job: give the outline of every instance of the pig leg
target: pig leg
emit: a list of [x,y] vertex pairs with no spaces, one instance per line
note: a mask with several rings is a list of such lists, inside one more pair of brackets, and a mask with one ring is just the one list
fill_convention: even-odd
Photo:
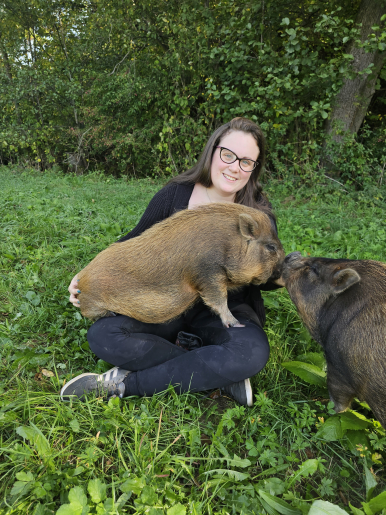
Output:
[[337,413],[342,412],[349,408],[353,399],[355,396],[355,392],[353,388],[348,384],[340,379],[338,373],[331,365],[327,365],[327,384],[330,397],[331,401],[334,402],[334,408]]
[[227,288],[223,278],[222,277],[212,278],[211,282],[202,286],[200,293],[201,297],[205,304],[211,308],[220,318],[225,327],[243,327],[234,316],[233,316],[228,307],[227,300]]

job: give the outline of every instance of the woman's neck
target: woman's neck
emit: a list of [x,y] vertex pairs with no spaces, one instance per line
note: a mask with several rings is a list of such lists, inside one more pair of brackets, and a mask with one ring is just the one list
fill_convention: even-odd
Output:
[[188,206],[190,209],[198,206],[218,202],[228,202],[233,203],[235,198],[235,194],[224,195],[219,193],[215,188],[211,187],[207,188],[200,183],[196,183],[193,189],[192,195],[191,195]]
[[209,202],[229,202],[234,203],[236,195],[236,193],[232,193],[226,194],[228,193],[219,191],[212,186],[211,187],[205,188],[207,196],[208,196]]

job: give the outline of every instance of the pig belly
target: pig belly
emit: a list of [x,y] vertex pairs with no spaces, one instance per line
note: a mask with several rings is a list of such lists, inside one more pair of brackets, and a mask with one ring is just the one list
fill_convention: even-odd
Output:
[[142,322],[149,323],[164,323],[176,318],[189,308],[195,301],[198,297],[198,293],[186,291],[181,291],[176,292],[172,290],[163,292],[155,291],[140,291],[136,290],[134,295],[125,297],[104,299],[103,306],[104,311],[110,311],[131,317]]

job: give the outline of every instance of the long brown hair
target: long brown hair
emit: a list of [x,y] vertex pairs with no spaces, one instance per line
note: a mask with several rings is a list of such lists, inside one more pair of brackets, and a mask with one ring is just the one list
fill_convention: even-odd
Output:
[[251,176],[246,185],[236,194],[235,203],[241,204],[261,210],[273,216],[269,202],[262,191],[262,187],[259,180],[265,161],[265,139],[261,129],[257,124],[243,117],[237,117],[216,129],[210,137],[205,147],[196,164],[191,168],[170,180],[171,183],[199,183],[208,188],[212,185],[211,174],[211,166],[213,154],[217,145],[221,142],[222,138],[233,131],[241,131],[252,135],[256,141],[260,153],[258,158],[259,162],[255,169],[251,172]]

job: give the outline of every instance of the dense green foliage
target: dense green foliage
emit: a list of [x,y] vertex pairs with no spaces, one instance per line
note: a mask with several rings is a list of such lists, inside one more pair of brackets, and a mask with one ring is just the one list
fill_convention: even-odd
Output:
[[[230,0],[198,2],[191,0],[173,0],[130,2],[119,0],[84,1],[2,0],[0,26],[0,155],[2,162],[29,164],[44,169],[56,164],[79,173],[84,169],[103,170],[118,175],[140,176],[176,173],[191,165],[214,128],[236,116],[247,116],[261,124],[269,140],[269,171],[277,177],[287,176],[289,171],[307,178],[320,175],[319,160],[322,153],[323,127],[334,98],[344,79],[350,76],[351,55],[345,53],[345,46],[359,35],[354,21],[360,0],[329,1],[305,0],[297,2],[262,0]],[[386,73],[383,69],[377,87],[379,92],[374,99],[367,121],[371,129],[359,137],[371,143],[366,151],[351,141],[343,148],[329,150],[328,155],[344,178],[356,181],[361,186],[366,175],[380,178],[386,157],[383,151],[385,139],[383,86]],[[376,27],[364,45],[369,50],[386,48],[386,33],[383,27]],[[359,171],[357,158],[363,163]]]
[[[67,286],[72,276],[98,252],[135,225],[152,195],[162,185],[149,179],[133,181],[110,179],[100,173],[82,176],[0,169],[0,224],[2,236],[0,243],[0,514],[27,513],[38,515],[145,513],[150,515],[251,514],[296,515],[309,514],[334,513],[370,514],[379,513],[385,508],[385,482],[386,434],[365,406],[354,404],[354,411],[334,416],[327,399],[321,351],[305,331],[285,290],[265,294],[268,317],[266,328],[271,347],[271,357],[265,369],[253,379],[255,402],[253,408],[240,407],[224,397],[213,399],[202,394],[177,396],[172,389],[151,398],[112,399],[107,403],[91,397],[87,403],[61,403],[57,394],[62,384],[80,371],[104,371],[109,364],[96,360],[88,348],[86,334],[89,323],[68,302]],[[325,184],[296,188],[281,181],[270,181],[268,192],[278,217],[280,236],[287,252],[294,251],[334,257],[386,259],[385,187],[368,187],[363,191],[347,190],[327,179]]]

